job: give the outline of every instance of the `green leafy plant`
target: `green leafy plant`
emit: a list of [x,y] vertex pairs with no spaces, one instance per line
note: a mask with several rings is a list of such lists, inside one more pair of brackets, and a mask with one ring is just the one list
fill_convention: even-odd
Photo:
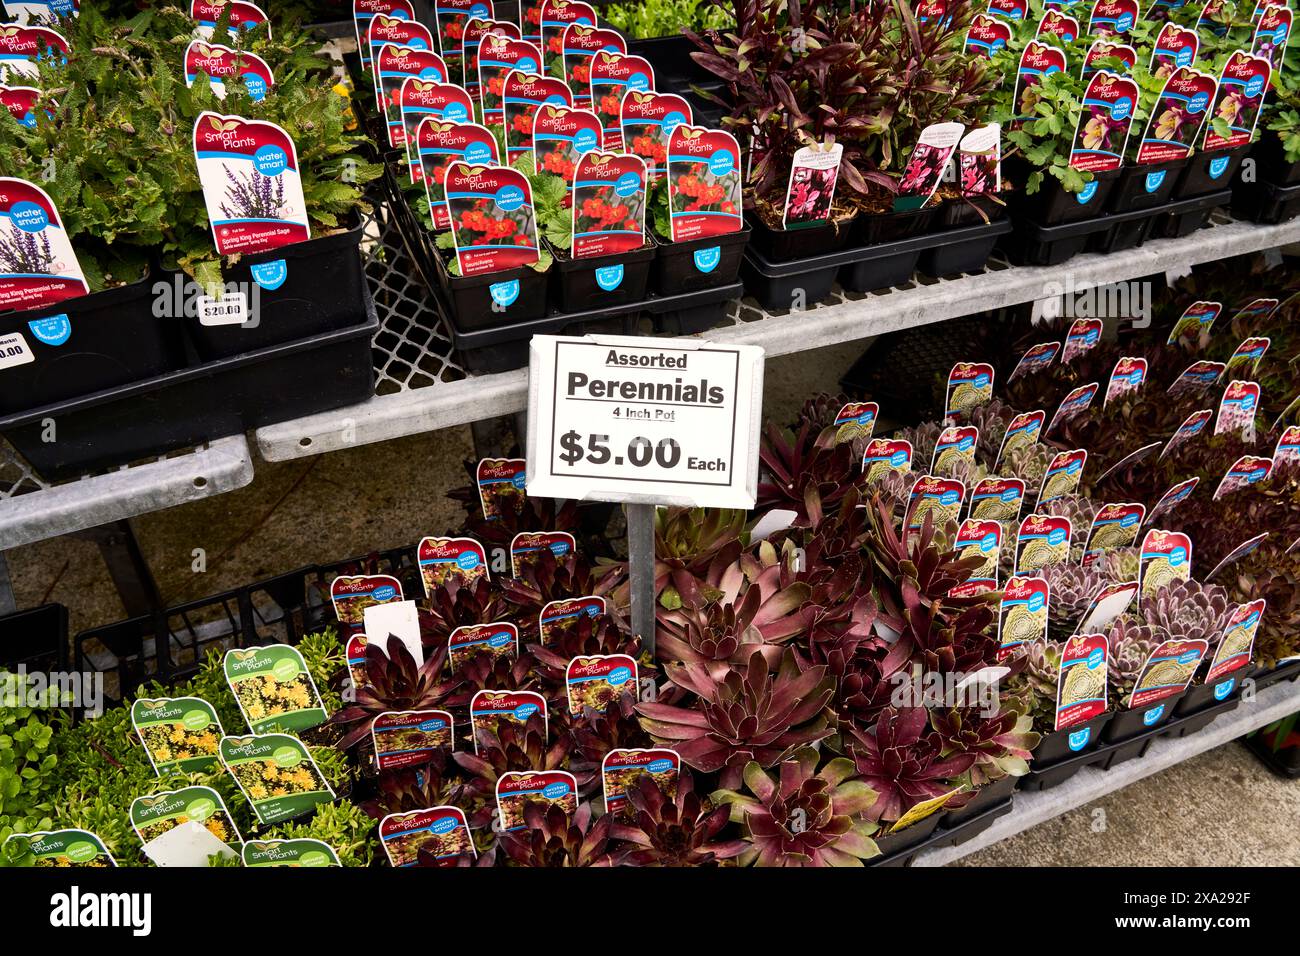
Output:
[[735,17],[730,5],[718,0],[646,0],[641,3],[612,3],[602,8],[601,12],[607,24],[635,39],[653,38],[675,35],[688,28],[697,33],[708,30],[728,30],[735,26]]

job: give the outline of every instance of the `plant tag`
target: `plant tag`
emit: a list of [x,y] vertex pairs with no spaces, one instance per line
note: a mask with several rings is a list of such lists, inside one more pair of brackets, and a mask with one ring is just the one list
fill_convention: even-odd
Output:
[[504,130],[507,147],[508,162],[512,163],[520,156],[533,150],[533,133],[535,116],[543,106],[572,108],[572,95],[563,80],[515,70],[507,75],[503,89]]
[[[55,304],[90,293],[89,288],[53,201],[38,185],[19,179],[0,177],[0,309],[28,310]],[[21,333],[10,333],[0,338],[0,368],[15,366],[34,360]]]
[[974,465],[979,434],[978,429],[972,426],[950,426],[943,429],[938,437],[932,458],[931,474],[946,476],[950,475],[953,468],[961,461]]
[[404,601],[400,580],[390,575],[363,575],[351,576],[341,575],[331,582],[330,595],[336,617],[339,623],[360,629],[364,622],[364,611],[373,605]]
[[131,706],[131,722],[157,775],[162,776],[175,769],[188,773],[210,772],[218,764],[218,745],[224,731],[214,708],[206,701],[196,697],[137,699]]
[[573,535],[567,532],[523,532],[515,535],[511,542],[510,554],[513,577],[520,577],[524,568],[539,563],[544,553],[549,551],[558,561],[575,551],[576,543]]
[[1152,528],[1144,536],[1140,553],[1140,583],[1139,602],[1154,596],[1160,588],[1178,581],[1187,581],[1190,577],[1192,554],[1192,542],[1188,535],[1181,532],[1173,532]]
[[[601,150],[602,132],[599,119],[589,110],[574,109],[566,106],[548,104],[538,108],[534,114],[532,137],[538,172],[552,173],[562,178],[567,188],[573,188],[579,160],[588,152]],[[611,154],[602,160],[593,160],[598,168],[588,171],[597,174],[597,186],[613,188],[620,176],[601,167],[617,157]],[[617,207],[616,203],[607,212]],[[605,198],[613,198],[611,193]]]
[[1167,344],[1173,344],[1181,339],[1186,338],[1194,340],[1202,336],[1209,336],[1215,322],[1223,308],[1222,302],[1198,301],[1188,306],[1176,322],[1167,340]]
[[1098,511],[1087,534],[1081,564],[1086,567],[1092,564],[1107,551],[1133,546],[1147,511],[1142,503],[1110,503],[1102,506]]
[[570,24],[595,30],[597,22],[596,12],[591,5],[580,0],[543,0],[541,8],[540,36],[544,66],[547,73],[559,71],[563,77],[564,37]]
[[529,180],[517,170],[502,166],[473,166],[454,160],[447,168],[444,183],[460,275],[469,276],[515,269],[533,265],[539,261],[539,248]]
[[1103,70],[1093,71],[1088,83],[1069,158],[1069,165],[1078,170],[1096,172],[1116,169],[1121,166],[1139,93],[1138,85],[1131,79]]
[[1013,108],[1015,112],[1012,128],[1017,128],[1025,122],[1035,117],[1039,97],[1035,89],[1045,75],[1065,71],[1067,63],[1065,54],[1060,48],[1031,39],[1022,53],[1016,75]]
[[1205,391],[1219,380],[1226,368],[1225,363],[1198,360],[1190,365],[1171,385],[1167,393],[1172,397],[1177,397],[1189,393]]
[[569,772],[561,770],[546,771],[508,771],[498,777],[495,790],[499,822],[502,832],[524,829],[526,825],[524,810],[528,803],[541,803],[546,811],[552,806],[558,806],[570,819],[576,814],[578,807],[577,779]]
[[1273,458],[1275,466],[1280,467],[1285,464],[1300,464],[1300,424],[1288,427],[1283,431],[1275,448]]
[[973,597],[984,592],[996,590],[998,586],[998,575],[1003,529],[999,521],[968,518],[962,524],[955,539],[954,548],[960,559],[979,557],[984,562],[973,570],[970,578],[950,590],[949,596],[957,598]]
[[1255,484],[1267,478],[1273,467],[1272,458],[1244,455],[1233,464],[1225,474],[1213,495],[1213,500],[1217,500],[1229,494]]
[[223,737],[220,743],[221,759],[249,802],[259,822],[266,825],[297,817],[310,812],[319,804],[334,802],[335,795],[307,749],[296,737],[285,734],[271,734],[262,736]]
[[843,145],[838,143],[799,147],[794,154],[783,207],[782,225],[787,230],[820,226],[830,221],[839,168],[843,153]]
[[[405,148],[412,182],[424,182],[425,174],[420,136],[426,120],[431,121],[426,144],[430,156],[453,157],[472,164],[497,163],[497,149],[495,137],[485,129],[473,123],[474,107],[469,95],[464,89],[454,84],[407,76],[397,94],[400,132],[390,127]],[[444,200],[440,199],[443,222],[448,223]],[[448,159],[437,169],[444,176]],[[446,229],[446,224],[440,226],[435,218],[435,229]]]
[[350,680],[354,689],[358,689],[370,686],[367,664],[367,654],[368,640],[363,633],[355,633],[348,637],[345,649]]
[[569,663],[566,670],[566,689],[570,714],[579,717],[588,706],[600,712],[626,693],[636,698],[638,685],[638,669],[636,659],[625,654],[574,657]]
[[244,324],[250,320],[247,296],[243,291],[226,291],[219,297],[204,294],[197,297],[196,302],[197,316],[201,325],[207,327],[235,326]]
[[1254,536],[1238,545],[1225,555],[1205,578],[1206,582],[1212,580],[1220,571],[1257,550],[1264,540],[1270,536],[1270,532],[1264,532]]
[[271,36],[271,26],[266,12],[257,4],[246,0],[191,0],[190,9],[190,17],[195,23],[194,35],[207,41],[213,38],[218,21],[228,8],[230,9],[229,20],[229,29],[233,32],[247,31],[265,24],[267,29],[267,37]]
[[194,40],[187,47],[184,56],[185,79],[187,87],[191,87],[201,74],[208,76],[211,88],[218,99],[224,99],[226,95],[226,80],[232,77],[241,77],[250,98],[256,101],[262,100],[274,85],[274,77],[270,66],[261,58],[250,52],[237,50],[221,45]]
[[1097,0],[1093,7],[1089,21],[1088,32],[1093,35],[1101,37],[1123,35],[1131,31],[1138,18],[1140,10],[1137,0]]
[[1038,372],[1050,366],[1055,360],[1061,348],[1061,342],[1045,342],[1030,347],[1021,358],[1008,380],[1015,381],[1020,377]]
[[490,128],[504,124],[503,97],[506,78],[514,70],[539,75],[541,59],[540,53],[535,45],[529,42],[500,34],[489,33],[483,36],[479,51],[479,63],[478,68],[480,105],[483,124]]
[[1178,68],[1189,67],[1195,62],[1199,45],[1199,38],[1194,30],[1184,28],[1175,23],[1165,22],[1154,44],[1148,70],[1156,80],[1167,78]]
[[[620,34],[613,30],[573,23],[566,25],[561,37],[562,75],[574,95],[575,104],[584,108],[590,107],[592,103],[591,88],[591,60],[600,51],[621,54],[626,54],[626,42]],[[625,143],[629,141],[624,133]],[[689,114],[686,122],[690,123]]]
[[1205,30],[1210,32],[1217,36],[1224,36],[1227,32],[1227,27],[1223,20],[1224,15],[1231,16],[1235,11],[1235,4],[1228,0],[1209,0],[1203,6],[1198,18],[1197,27],[1198,31]]
[[1094,382],[1074,389],[1065,396],[1053,417],[1047,429],[1047,433],[1051,432],[1060,424],[1068,423],[1086,412],[1091,405],[1099,388],[1099,383]]
[[539,638],[541,645],[547,647],[555,645],[565,634],[576,628],[583,617],[594,619],[607,614],[607,603],[604,597],[592,595],[582,597],[561,599],[548,602],[539,614]]
[[1283,4],[1268,5],[1258,21],[1251,48],[1252,54],[1267,59],[1273,71],[1281,71],[1293,21],[1293,11]]
[[1275,312],[1281,302],[1277,298],[1255,298],[1236,313],[1232,320],[1234,327],[1240,323],[1251,324],[1265,321]]
[[630,91],[623,98],[620,108],[620,124],[625,150],[644,159],[649,178],[663,178],[667,172],[668,148],[672,132],[680,125],[690,126],[694,120],[690,104],[680,96],[670,93]]
[[502,658],[518,658],[519,630],[513,623],[502,621],[457,627],[450,635],[448,643],[450,668],[454,674],[480,654],[486,654],[493,662]]
[[1081,79],[1086,81],[1094,74],[1102,70],[1099,61],[1109,58],[1114,58],[1120,61],[1121,67],[1118,71],[1112,68],[1107,71],[1115,75],[1130,77],[1138,56],[1134,47],[1104,39],[1098,39],[1093,42],[1085,56],[1081,73]]
[[417,547],[417,560],[426,598],[431,597],[436,589],[447,586],[453,579],[463,586],[472,586],[480,580],[488,580],[490,576],[486,553],[481,543],[469,537],[450,538],[424,537]]
[[468,123],[472,117],[472,105],[466,92],[449,83],[447,66],[439,55],[431,51],[394,44],[387,44],[379,49],[374,66],[377,78],[376,92],[378,111],[384,120],[389,146],[403,149],[409,155],[408,143],[420,120],[427,115]]
[[454,721],[451,713],[441,710],[386,711],[376,716],[371,722],[371,736],[378,770],[382,771],[403,768],[427,763],[434,752],[441,750],[450,753],[454,748]]
[[378,15],[400,20],[415,20],[415,12],[411,0],[353,0],[353,17],[359,57],[363,68],[369,69],[371,61],[371,54],[368,42],[368,32],[371,21]]
[[1138,581],[1111,583],[1103,587],[1092,600],[1079,625],[1079,633],[1105,632],[1115,620],[1128,611],[1139,590]]
[[100,838],[90,831],[78,829],[66,829],[55,831],[42,831],[30,833],[11,833],[4,842],[5,855],[9,855],[7,848],[10,841],[21,840],[30,841],[28,851],[35,860],[29,865],[40,867],[117,867],[116,863]]
[[685,241],[737,232],[743,228],[739,163],[739,147],[735,138],[726,132],[681,124],[674,128],[670,138],[668,157],[671,230],[673,241]]
[[239,858],[239,852],[221,840],[202,824],[197,822],[185,822],[172,827],[153,839],[144,843],[143,850],[146,857],[158,867],[181,867],[190,868],[207,867],[210,856],[219,856],[234,860]]
[[1103,409],[1113,400],[1118,400],[1130,393],[1136,393],[1144,383],[1148,369],[1147,359],[1140,357],[1120,357],[1113,368],[1103,405]]
[[1101,633],[1088,633],[1072,637],[1062,644],[1058,682],[1054,729],[1058,731],[1087,723],[1107,710],[1108,683],[1107,670],[1108,640]]
[[0,80],[9,83],[18,78],[38,79],[39,73],[39,61],[44,60],[64,62],[69,51],[68,43],[58,31],[41,26],[20,26],[0,24]]
[[464,72],[461,62],[466,24],[471,19],[490,19],[494,17],[494,6],[492,0],[436,0],[432,3],[439,50],[455,76]]
[[1169,21],[1171,12],[1180,9],[1186,4],[1187,0],[1154,0],[1144,16],[1145,20],[1152,23]]
[[274,728],[296,732],[306,730],[323,723],[327,717],[319,693],[300,652],[291,645],[273,644],[260,647],[228,650],[223,660],[223,672],[242,713],[252,732],[256,734]]
[[[655,77],[652,65],[644,57],[603,50],[594,54],[590,61],[590,92],[592,109],[601,120],[605,148],[612,150],[623,150],[621,123],[623,98],[630,92],[646,93],[655,90]],[[733,156],[740,156],[737,148]],[[726,136],[735,142],[728,134],[718,134]]]
[[1048,566],[1065,562],[1069,559],[1072,528],[1070,519],[1060,516],[1034,513],[1027,516],[1021,522],[1017,536],[1015,570],[1016,575],[1025,576]]
[[523,728],[534,715],[540,714],[545,731],[548,723],[547,701],[540,694],[530,691],[504,691],[480,690],[473,695],[470,706],[471,729],[476,755],[478,750],[480,732],[496,735],[502,723],[511,723]]
[[[1190,683],[1198,666],[1208,650],[1208,642],[1202,639],[1185,641],[1173,640],[1165,641],[1151,652],[1135,685],[1127,705],[1130,710],[1144,707],[1183,692]],[[1160,713],[1146,715],[1148,722],[1153,724],[1164,715]]]
[[1025,20],[1029,9],[1027,0],[990,0],[988,11],[989,15],[1006,21],[1017,22]]
[[974,408],[988,403],[992,399],[995,373],[992,365],[984,363],[958,362],[951,369],[948,377],[945,407],[945,417],[957,421],[967,420]]
[[1242,50],[1232,52],[1223,66],[1215,99],[1212,118],[1225,120],[1229,128],[1229,134],[1226,138],[1217,132],[1212,121],[1206,123],[1202,148],[1206,151],[1235,149],[1251,142],[1259,117],[1265,93],[1269,85],[1271,65],[1267,58],[1250,54]]
[[1192,493],[1199,482],[1199,478],[1195,476],[1171,487],[1158,501],[1149,513],[1144,523],[1154,522],[1187,499]]
[[[572,256],[576,259],[623,254],[642,248],[646,242],[645,220],[647,179],[644,164],[639,157],[627,154],[619,155],[592,151],[582,155],[577,163],[573,185],[573,237]],[[593,117],[591,113],[583,111],[583,117]]]
[[525,40],[535,44],[540,50],[542,7],[546,0],[520,0],[518,8],[521,29]]
[[1260,397],[1260,385],[1255,382],[1237,380],[1230,382],[1223,395],[1217,413],[1214,434],[1237,433],[1245,442],[1253,442],[1255,435],[1255,419]]
[[915,481],[910,492],[904,525],[909,532],[921,529],[927,515],[932,515],[933,528],[942,529],[948,521],[958,521],[965,495],[965,485],[960,481],[926,474]]
[[961,192],[963,196],[976,196],[1000,192],[1002,187],[1001,174],[1001,126],[997,122],[972,130],[964,135],[959,143],[958,164],[960,176]]
[[910,156],[898,187],[899,192],[892,203],[895,211],[915,210],[923,207],[934,194],[940,183],[964,132],[962,123],[950,122],[931,125],[922,130],[917,143]]
[[455,866],[458,858],[467,855],[477,858],[477,854],[464,813],[456,806],[445,805],[406,813],[393,813],[384,817],[379,824],[379,836],[386,855],[394,868],[404,868],[423,864],[438,867]]
[[1076,492],[1081,479],[1088,454],[1084,448],[1057,453],[1048,465],[1039,492],[1037,503],[1040,507],[1045,504]]
[[[41,95],[41,91],[33,87],[0,85],[0,106],[7,110],[16,122],[29,129],[35,128],[37,122],[35,114],[36,104]],[[54,114],[47,110],[47,116],[52,119]]]
[[[435,42],[430,30],[417,20],[404,20],[378,13],[369,23],[366,41],[369,54],[368,63],[375,86],[377,107],[382,115],[385,111],[382,97],[382,85],[379,73],[379,59],[384,46],[393,45],[437,55]],[[441,80],[447,80],[447,69],[445,63],[439,71]]]
[[1015,450],[1033,445],[1038,442],[1046,417],[1044,410],[1037,410],[1030,412],[1017,414],[1009,423],[998,454],[995,468],[1000,466],[1006,456]]
[[304,838],[291,840],[251,841],[245,843],[241,852],[242,863],[246,867],[286,866],[291,867],[319,867],[342,866],[333,847],[319,840]]
[[472,17],[466,21],[462,40],[461,73],[461,85],[469,94],[474,104],[481,105],[481,89],[479,79],[479,54],[485,37],[490,34],[510,39],[520,40],[522,36],[517,24],[511,21],[497,20],[487,17]]
[[999,646],[998,661],[1004,660],[1009,656],[1012,649],[1025,643],[1045,638],[1048,626],[1050,589],[1047,581],[1043,577],[1013,576],[1007,580],[999,606],[998,631]]
[[1058,37],[1066,44],[1072,43],[1080,35],[1078,20],[1056,9],[1048,9],[1040,21],[1036,31],[1036,37],[1041,37],[1045,35]]
[[878,404],[873,402],[851,402],[844,405],[837,414],[833,426],[836,430],[834,440],[835,445],[853,442],[865,442],[871,439],[879,409]]
[[[204,829],[222,845],[243,843],[242,838],[220,794],[210,786],[193,786],[137,798],[130,803],[129,813],[130,823],[142,844],[148,844],[169,831],[188,823],[192,823]],[[205,865],[205,855],[195,865]]]
[[872,439],[864,450],[863,462],[864,484],[870,486],[890,472],[905,474],[910,471],[913,452],[912,444],[906,440]]
[[1206,118],[1217,88],[1217,80],[1212,76],[1189,67],[1179,67],[1169,77],[1159,98],[1154,106],[1137,153],[1136,165],[1169,163],[1183,158],[1190,154]]
[[1131,468],[1151,455],[1161,446],[1161,442],[1157,441],[1140,447],[1124,456],[1105,470],[1101,476],[1096,479],[1095,485],[1099,485],[1107,478],[1123,469]]
[[448,122],[426,117],[418,127],[414,143],[414,147],[418,155],[418,163],[412,165],[412,169],[420,169],[418,179],[424,182],[429,203],[431,220],[436,231],[444,231],[451,228],[451,220],[445,192],[445,179],[447,168],[454,162],[462,162],[472,166],[499,165],[497,139],[487,128],[477,124]]
[[18,0],[5,0],[3,7],[6,14],[19,24],[33,24],[48,21],[61,16],[76,17],[80,15],[80,0],[29,0],[25,3]]
[[1025,493],[1025,481],[1013,478],[987,477],[978,482],[971,493],[969,518],[1002,521],[1018,522]]
[[1231,614],[1223,632],[1205,680],[1206,685],[1214,684],[1228,674],[1249,664],[1253,653],[1253,644],[1267,604],[1263,598],[1238,605]]
[[1201,433],[1213,418],[1215,412],[1211,409],[1204,409],[1193,413],[1184,421],[1166,443],[1164,449],[1160,452],[1159,460],[1163,460],[1165,456],[1190,439]]
[[419,625],[417,604],[414,600],[403,600],[388,603],[372,605],[363,609],[363,627],[368,640],[387,656],[389,639],[396,636],[419,667],[424,663],[425,655]]
[[626,796],[628,790],[640,776],[648,774],[669,802],[674,801],[677,794],[680,771],[680,758],[676,751],[665,748],[637,749],[611,749],[602,760],[602,787],[606,813],[615,816],[631,816],[632,810]]
[[1103,329],[1102,319],[1081,318],[1073,321],[1066,337],[1061,358],[1062,364],[1069,365],[1077,358],[1094,349],[1099,342]]
[[525,506],[526,464],[524,459],[485,459],[479,461],[476,471],[480,501],[485,519],[489,521],[498,520],[507,512],[512,512],[517,516],[522,515]]
[[1011,26],[1006,22],[989,14],[977,13],[973,18],[965,40],[965,51],[967,55],[991,59],[993,55],[1005,48],[1012,35]]

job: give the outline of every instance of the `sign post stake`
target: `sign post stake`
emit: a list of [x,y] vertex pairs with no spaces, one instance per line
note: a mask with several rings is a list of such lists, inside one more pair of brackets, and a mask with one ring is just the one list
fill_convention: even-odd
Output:
[[628,549],[630,576],[631,618],[633,634],[639,637],[642,645],[653,657],[656,649],[655,570],[655,539],[654,532],[655,506],[651,504],[627,504],[625,508],[628,533]]

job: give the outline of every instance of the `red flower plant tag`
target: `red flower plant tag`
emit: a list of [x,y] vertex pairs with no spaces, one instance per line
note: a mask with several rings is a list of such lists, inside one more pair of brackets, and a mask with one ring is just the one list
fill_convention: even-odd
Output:
[[787,230],[820,226],[830,220],[838,174],[843,151],[842,143],[800,147],[793,155],[783,210],[783,225]]
[[[672,241],[684,241],[732,233],[742,229],[740,151],[736,139],[727,132],[684,125],[676,126],[670,137],[668,154],[669,194]],[[697,250],[696,267],[709,272],[717,263],[717,256],[711,262],[702,262],[699,254],[710,250]],[[717,246],[711,251],[721,254]]]
[[[389,44],[379,49],[374,65],[378,83],[376,90],[379,108],[387,130],[389,145],[396,148],[405,146],[418,125],[418,114],[412,117],[408,127],[406,112],[409,104],[418,108],[419,90],[426,90],[431,86],[448,86],[448,68],[439,55],[430,51]],[[468,120],[468,116],[461,115],[461,120]],[[414,86],[412,82],[422,84],[418,88]]]
[[534,116],[542,105],[572,107],[572,97],[568,87],[559,79],[516,70],[507,75],[503,89],[504,121],[507,150],[507,162],[512,163],[522,154],[532,151]]
[[1206,118],[1217,88],[1217,82],[1213,76],[1188,67],[1179,67],[1169,76],[1163,91],[1152,110],[1151,116],[1139,147],[1136,161],[1138,165],[1168,163],[1185,157],[1190,153]]
[[1300,463],[1300,425],[1294,425],[1286,428],[1282,433],[1276,446],[1273,458],[1276,466],[1286,463],[1294,464]]
[[236,50],[225,46],[194,40],[187,47],[184,56],[184,64],[186,85],[191,87],[200,74],[206,74],[215,95],[220,99],[226,98],[225,80],[240,76],[251,99],[258,101],[262,100],[274,85],[273,73],[266,61],[250,52]]
[[[1054,729],[1061,730],[1085,724],[1106,711],[1108,683],[1107,671],[1108,641],[1103,634],[1087,634],[1070,637],[1061,648],[1061,660],[1058,683]],[[1078,746],[1083,747],[1087,742],[1086,737]]]
[[454,162],[463,162],[474,166],[497,165],[499,161],[497,141],[491,131],[477,124],[469,123],[444,122],[434,118],[425,118],[419,126],[412,146],[416,153],[416,164],[420,171],[417,177],[425,183],[434,230],[441,231],[451,228],[451,219],[446,199],[444,186],[447,167]]
[[434,0],[433,6],[437,32],[438,48],[450,66],[462,58],[466,23],[471,19],[490,20],[494,15],[493,0]]
[[621,130],[625,150],[644,159],[649,178],[661,178],[666,175],[668,148],[672,132],[680,125],[692,126],[693,113],[689,103],[677,94],[631,91],[623,98],[621,106]]
[[554,66],[560,66],[563,76],[564,37],[567,29],[571,24],[594,29],[597,23],[596,12],[591,5],[580,0],[543,0],[540,25],[541,49],[545,71],[549,74]]
[[[0,308],[26,310],[54,304],[89,293],[88,285],[53,201],[39,186],[21,179],[0,178],[0,220],[8,220],[0,231]],[[0,333],[0,369],[35,361],[21,332]]]
[[[573,186],[573,254],[574,259],[613,255],[638,249],[645,245],[646,179],[643,160],[631,155],[590,152],[582,156],[577,165]],[[621,263],[609,267],[610,272],[597,271],[597,283],[608,292],[617,289],[623,277],[623,267]]]
[[654,71],[652,65],[642,57],[602,50],[593,55],[590,62],[590,91],[593,110],[601,120],[606,149],[622,151],[622,101],[628,93],[653,91],[655,87]]
[[15,76],[36,79],[39,74],[39,61],[59,62],[64,60],[69,50],[68,43],[58,31],[43,27],[0,24],[0,64],[4,64],[0,76],[11,81]]
[[[404,82],[399,93],[399,102],[401,131],[399,135],[405,148],[412,183],[423,182],[424,174],[420,160],[418,141],[420,125],[427,119],[446,124],[471,124],[474,111],[472,102],[467,92],[458,85],[408,77]],[[478,162],[495,162],[495,143],[491,159],[480,155]],[[465,162],[476,162],[466,156]]]
[[588,152],[601,149],[602,141],[600,121],[592,112],[560,105],[547,104],[537,109],[534,115],[533,140],[537,171],[551,173],[561,177],[569,188],[573,186],[579,159]]
[[536,74],[540,72],[540,53],[533,43],[489,32],[483,37],[479,51],[479,93],[483,124],[489,127],[503,123],[503,105],[502,100],[506,78],[514,70]]
[[575,104],[584,107],[591,105],[591,59],[601,51],[622,54],[626,53],[626,43],[622,36],[613,30],[573,23],[569,23],[562,34],[561,45],[563,77],[573,93]]
[[1130,79],[1104,70],[1093,72],[1087,86],[1069,158],[1069,165],[1075,169],[1094,172],[1113,170],[1121,166],[1139,93],[1138,85]]
[[899,184],[899,193],[894,200],[893,207],[895,211],[915,210],[923,207],[935,193],[964,132],[963,124],[953,122],[934,124],[923,129],[917,143],[911,154]]
[[994,123],[970,131],[961,138],[958,150],[958,164],[962,196],[975,196],[1000,192],[1002,187],[1001,174],[1001,124]]
[[363,67],[368,68],[371,61],[371,55],[368,43],[368,32],[371,21],[378,15],[383,15],[393,19],[406,20],[415,20],[415,12],[411,0],[353,0],[353,17],[359,56]]
[[366,43],[369,54],[368,62],[378,93],[379,81],[376,61],[382,48],[389,44],[397,45],[424,51],[434,52],[436,48],[433,36],[429,29],[418,21],[399,19],[381,14],[372,18],[367,29]]
[[485,36],[491,34],[508,38],[521,39],[521,33],[516,23],[480,17],[473,17],[466,21],[464,30],[461,60],[461,72],[462,84],[476,105],[480,100],[479,67],[479,53]]
[[536,225],[529,182],[523,174],[511,168],[499,166],[471,166],[459,160],[448,165],[444,183],[456,252],[461,276],[468,276],[519,268],[537,263],[539,256]]

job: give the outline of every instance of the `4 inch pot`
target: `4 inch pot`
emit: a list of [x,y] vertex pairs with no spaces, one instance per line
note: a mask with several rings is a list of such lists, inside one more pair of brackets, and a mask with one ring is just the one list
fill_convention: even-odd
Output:
[[1146,706],[1117,712],[1107,727],[1104,735],[1106,743],[1118,743],[1148,732],[1167,721],[1184,695],[1185,691],[1165,698]]
[[567,313],[580,312],[639,301],[645,297],[652,262],[656,254],[656,246],[652,240],[641,248],[630,252],[598,257],[573,259],[568,251],[550,247],[555,262],[556,280],[554,284],[560,310]]
[[1229,188],[1240,166],[1251,148],[1250,143],[1236,148],[1211,152],[1198,152],[1191,157],[1179,179],[1175,192],[1175,198],[1190,198]]
[[1279,135],[1266,129],[1250,153],[1256,165],[1256,179],[1273,183],[1279,186],[1286,186],[1300,184],[1300,160],[1292,161],[1287,159]]
[[1234,189],[1231,209],[1233,217],[1267,225],[1275,225],[1300,215],[1300,184],[1284,187],[1278,186],[1270,182],[1261,181],[1248,184],[1240,184]]
[[943,816],[942,812],[936,812],[896,833],[874,836],[874,840],[881,852],[881,856],[870,862],[886,863],[888,858],[901,854],[922,842],[934,832]]
[[1181,718],[1238,698],[1241,690],[1241,680],[1249,672],[1247,667],[1241,667],[1218,680],[1214,684],[1197,683],[1190,686],[1179,701],[1175,710],[1174,717]]
[[64,301],[46,308],[0,313],[0,414],[15,413],[137,382],[184,366],[182,323],[167,317],[173,310],[155,308],[158,298],[152,276],[141,281]]
[[1034,770],[1038,768],[1086,751],[1096,746],[1100,739],[1102,731],[1111,720],[1113,712],[1108,711],[1083,724],[1046,734],[1032,752]]
[[1149,208],[1168,202],[1188,161],[1187,157],[1167,163],[1148,165],[1122,167],[1115,185],[1111,192],[1108,210],[1119,213]]
[[853,246],[868,246],[902,240],[923,234],[929,230],[939,214],[939,206],[928,205],[920,209],[879,214],[861,213],[854,222],[849,242]]
[[540,318],[546,313],[548,280],[552,270],[542,273],[528,266],[470,276],[452,276],[448,270],[446,255],[439,250],[436,256],[438,282],[450,310],[450,318],[459,331],[475,331]]
[[943,828],[950,829],[960,825],[1009,798],[1019,782],[1019,777],[1006,776],[983,786],[971,801],[962,808],[948,811],[944,814],[941,824]]
[[856,217],[849,216],[840,220],[832,220],[821,225],[795,229],[770,229],[759,215],[748,214],[745,219],[752,229],[749,244],[750,248],[756,250],[769,262],[774,263],[815,257],[843,249],[848,244]]
[[662,296],[674,295],[736,283],[744,250],[752,230],[746,225],[736,232],[679,242],[659,240],[660,244],[652,266],[650,288],[654,294]]
[[1028,196],[1022,189],[1010,195],[1014,213],[1039,225],[1048,226],[1079,222],[1094,218],[1101,214],[1122,170],[1094,172],[1092,178],[1079,193],[1068,192],[1055,177],[1045,175],[1037,193]]

